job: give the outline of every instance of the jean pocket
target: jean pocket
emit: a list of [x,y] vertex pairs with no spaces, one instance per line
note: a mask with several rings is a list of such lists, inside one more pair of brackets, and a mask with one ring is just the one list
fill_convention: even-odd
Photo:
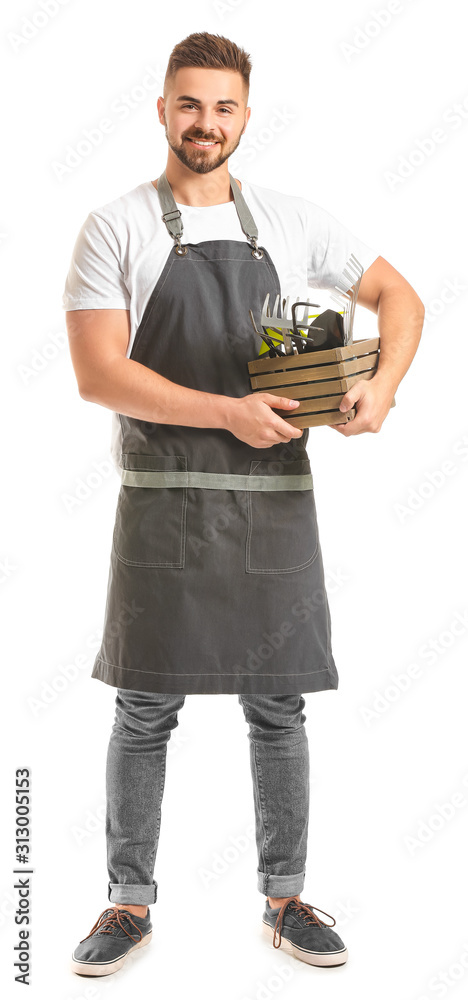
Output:
[[[319,552],[319,541],[314,492],[313,488],[302,490],[249,491],[247,500],[248,524],[246,547],[246,572],[268,574],[300,571],[311,565]],[[310,463],[308,459],[284,463],[263,461],[251,463],[250,474],[263,475],[310,475]]]
[[[113,546],[118,559],[128,565],[147,567],[183,568],[185,564],[187,487],[137,486],[121,484],[118,497],[113,538]],[[122,456],[124,468],[137,472],[181,472],[187,470],[187,460],[185,456],[165,456],[143,455],[127,453]]]

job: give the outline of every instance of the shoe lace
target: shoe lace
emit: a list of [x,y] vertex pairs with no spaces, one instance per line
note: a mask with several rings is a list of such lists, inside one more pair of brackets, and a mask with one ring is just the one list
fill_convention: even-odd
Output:
[[[303,917],[304,921],[307,925],[312,925],[324,927],[331,927],[335,925],[336,921],[331,915],[321,910],[317,907],[313,907],[293,897],[289,897],[282,905],[278,914],[275,925],[273,943],[274,947],[279,948],[281,944],[281,932],[284,914],[287,908],[289,908]],[[314,909],[331,918],[333,924],[328,924],[324,922],[314,913]],[[276,945],[276,937],[277,929],[279,937]]]
[[[113,933],[118,926],[133,940],[138,941],[143,937],[141,929],[134,923],[129,912],[113,906],[112,911],[108,908],[101,913],[90,932],[82,941],[93,935],[98,929],[100,933]],[[140,934],[138,938],[132,936],[122,922],[122,918],[130,922]]]

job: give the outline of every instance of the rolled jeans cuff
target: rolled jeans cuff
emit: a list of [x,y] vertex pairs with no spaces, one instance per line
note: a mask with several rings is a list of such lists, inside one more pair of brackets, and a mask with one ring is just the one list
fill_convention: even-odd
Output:
[[295,895],[299,893],[303,890],[305,882],[305,870],[299,873],[291,875],[280,875],[264,873],[257,869],[257,887],[262,894],[275,898],[280,898]]
[[122,884],[108,882],[108,899],[112,902],[133,905],[147,905],[155,902],[157,898],[157,883],[153,880],[152,885],[144,885]]

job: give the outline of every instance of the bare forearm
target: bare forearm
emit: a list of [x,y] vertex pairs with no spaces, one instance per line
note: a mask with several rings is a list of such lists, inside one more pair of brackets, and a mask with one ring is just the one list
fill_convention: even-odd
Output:
[[411,287],[394,286],[383,289],[379,298],[378,313],[378,326],[380,338],[380,354],[377,372],[374,378],[380,384],[388,388],[388,392],[393,394],[409,367],[415,355],[421,336],[424,319],[424,305]]
[[174,383],[145,366],[131,359],[122,356],[114,359],[91,388],[82,391],[81,395],[86,399],[128,416],[145,421],[199,427],[228,428],[231,397],[199,391]]

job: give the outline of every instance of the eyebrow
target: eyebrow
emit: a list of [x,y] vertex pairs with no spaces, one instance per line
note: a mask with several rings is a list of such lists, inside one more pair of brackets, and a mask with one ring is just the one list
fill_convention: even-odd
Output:
[[[201,101],[188,95],[182,95],[175,100],[178,101],[189,101],[193,103],[201,104]],[[225,105],[232,105],[238,108],[238,102],[232,99],[228,99],[224,100],[219,100],[215,103]]]

